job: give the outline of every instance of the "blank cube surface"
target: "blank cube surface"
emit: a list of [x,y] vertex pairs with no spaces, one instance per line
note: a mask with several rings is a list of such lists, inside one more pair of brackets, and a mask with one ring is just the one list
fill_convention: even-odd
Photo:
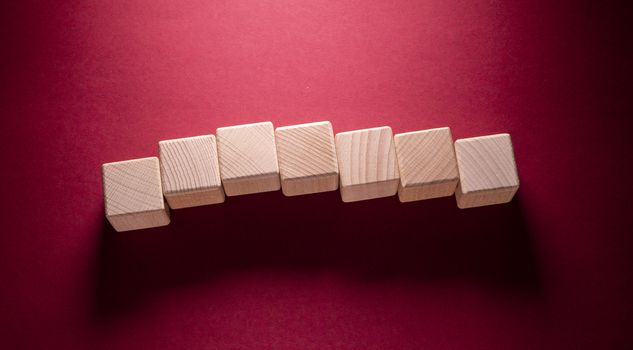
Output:
[[216,133],[219,158],[220,173],[226,196],[233,196],[260,192],[275,191],[280,189],[280,183],[273,125],[268,122],[218,128]]
[[286,196],[291,196],[336,190],[338,186],[338,167],[332,127],[330,122],[321,122],[277,128],[275,132],[282,190]]
[[509,202],[513,197],[519,186],[519,181],[510,134],[498,134],[488,136],[460,139],[455,142],[455,148],[460,178],[460,182],[456,191],[456,196],[458,207],[463,208],[475,207]]
[[400,201],[405,202],[428,199],[453,195],[459,179],[457,166],[451,133],[449,128],[440,128],[404,133],[395,135],[394,140],[400,175],[400,184],[398,191]]
[[336,134],[336,146],[339,168],[341,197],[344,202],[351,202],[395,195],[398,189],[399,175],[391,127],[379,127],[375,128],[340,133]]
[[224,193],[221,184],[215,136],[211,135],[169,140],[159,142],[159,147],[163,193],[170,207],[174,209],[220,203],[224,201]]
[[106,216],[116,231],[126,231],[167,225],[170,221],[168,209],[163,198],[158,157],[153,157],[119,162],[103,164],[102,169],[104,196]]

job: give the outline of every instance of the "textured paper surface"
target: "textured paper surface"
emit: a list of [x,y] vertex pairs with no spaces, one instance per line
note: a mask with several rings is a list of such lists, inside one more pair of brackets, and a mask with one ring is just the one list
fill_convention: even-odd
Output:
[[[534,1],[147,1],[56,1],[8,2],[1,11],[2,137],[0,260],[0,349],[631,349],[633,284],[630,186],[620,180],[631,174],[631,129],[623,125],[631,116],[630,12],[605,3]],[[522,183],[516,199],[507,205],[459,211],[453,197],[403,204],[396,197],[344,204],[336,192],[289,198],[278,192],[230,198],[224,204],[172,211],[172,224],[159,229],[115,234],[104,220],[100,170],[102,163],[157,155],[157,141],[213,133],[217,127],[268,120],[280,126],[330,119],[335,132],[390,125],[394,133],[449,126],[455,139],[504,132],[511,133]]]

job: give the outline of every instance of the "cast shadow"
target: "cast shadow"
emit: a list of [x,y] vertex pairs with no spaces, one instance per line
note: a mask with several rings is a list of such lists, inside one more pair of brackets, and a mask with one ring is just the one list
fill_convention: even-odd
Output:
[[224,204],[172,211],[172,223],[166,227],[129,232],[116,233],[104,219],[94,278],[94,316],[101,321],[132,310],[145,299],[170,288],[210,282],[232,272],[268,269],[306,273],[320,271],[339,273],[364,283],[397,278],[423,282],[444,279],[470,279],[491,288],[502,288],[517,293],[538,294],[540,286],[539,271],[529,227],[519,195],[509,204],[462,210],[457,208],[453,197],[401,204],[395,197],[352,203],[341,203],[338,191],[307,196],[285,197],[279,192],[228,198]]

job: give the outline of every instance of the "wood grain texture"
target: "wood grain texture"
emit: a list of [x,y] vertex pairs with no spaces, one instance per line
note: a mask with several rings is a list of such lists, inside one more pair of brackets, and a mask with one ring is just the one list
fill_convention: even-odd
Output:
[[159,148],[163,193],[169,205],[173,209],[185,208],[224,202],[225,197],[221,182],[215,136],[211,135],[160,141]]
[[285,196],[292,196],[337,190],[339,177],[335,143],[332,127],[330,121],[325,121],[277,128],[275,133],[282,190]]
[[468,208],[509,202],[519,188],[519,180],[510,134],[498,134],[487,136],[478,137],[456,140],[455,149],[460,178],[460,182],[456,191],[457,204],[459,208]]
[[398,190],[398,194],[400,202],[407,202],[449,196],[454,194],[459,178],[452,137],[450,128],[441,128],[396,134],[394,140],[400,175],[400,184]]
[[380,127],[340,133],[336,134],[336,146],[339,168],[341,197],[344,202],[351,202],[395,195],[397,191],[399,182],[399,175],[391,127]]
[[102,174],[105,209],[105,215],[116,231],[126,231],[167,225],[170,221],[168,208],[163,198],[158,157],[146,158],[102,164]]
[[226,196],[232,196],[280,190],[280,182],[273,124],[269,122],[257,123],[228,127],[218,128],[216,132],[219,160],[220,173]]

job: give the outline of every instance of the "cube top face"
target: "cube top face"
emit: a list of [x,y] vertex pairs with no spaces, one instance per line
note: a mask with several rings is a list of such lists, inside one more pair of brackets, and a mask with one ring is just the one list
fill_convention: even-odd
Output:
[[392,135],[392,131],[390,127],[380,127],[340,133],[336,134],[336,149],[338,158],[340,177],[340,183],[341,187],[369,184],[386,181],[398,180],[399,178],[395,149]]
[[338,166],[333,132],[332,127],[330,122],[327,121],[276,128],[275,132],[279,164],[280,175],[282,180],[306,178],[331,174],[338,174]]
[[160,174],[159,161],[156,157],[145,158],[111,163],[102,164],[103,182],[106,215],[111,216],[152,211],[165,209],[162,191]]
[[219,164],[222,181],[228,181],[260,176],[278,174],[279,170],[278,165],[273,124],[269,122],[258,123],[227,127],[218,128],[216,132],[217,143],[219,158]]
[[460,182],[461,192],[465,193],[505,188],[519,187],[519,181],[510,134],[499,134],[487,136],[470,138],[457,140],[455,143],[455,150],[460,176]]
[[446,181],[457,180],[459,176],[456,161],[452,137],[450,129],[446,127],[398,134],[394,135],[394,140],[399,166],[401,184],[405,187]]
[[161,168],[163,189],[165,195],[177,193],[214,189],[221,186],[215,135],[206,135],[202,136],[169,140],[159,142],[160,164]]

